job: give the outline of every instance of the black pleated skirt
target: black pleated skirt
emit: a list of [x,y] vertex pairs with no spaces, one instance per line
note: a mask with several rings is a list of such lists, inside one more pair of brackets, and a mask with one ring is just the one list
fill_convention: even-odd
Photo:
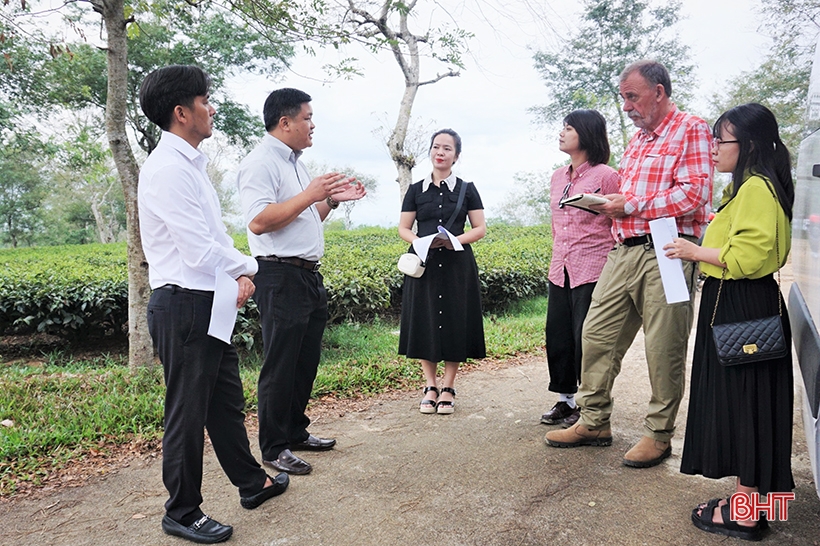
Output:
[[[681,472],[715,478],[738,476],[742,486],[758,487],[761,494],[792,491],[794,484],[791,471],[791,460],[793,405],[793,378],[790,325],[784,301],[782,316],[783,327],[790,353],[782,359],[724,367],[718,361],[710,326],[720,280],[709,277],[703,285],[692,366],[690,398],[681,466]],[[762,279],[724,280],[714,324],[734,322],[776,315],[778,311],[779,286],[771,275]]]
[[399,348],[398,352],[410,358],[424,359],[434,362],[446,361],[459,362],[486,357],[478,270],[471,247],[465,244],[463,252],[444,249],[430,249],[424,274],[420,278],[405,277],[403,286]]

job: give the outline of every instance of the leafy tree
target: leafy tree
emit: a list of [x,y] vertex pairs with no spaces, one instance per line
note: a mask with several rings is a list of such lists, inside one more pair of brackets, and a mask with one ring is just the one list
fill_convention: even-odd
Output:
[[[162,0],[143,5],[145,9],[128,28],[127,38],[129,70],[127,88],[126,119],[140,146],[148,154],[159,141],[160,130],[143,116],[138,103],[139,87],[145,75],[157,68],[171,64],[196,64],[208,72],[212,79],[212,100],[218,111],[214,125],[235,145],[250,147],[261,129],[261,122],[228,94],[225,82],[230,76],[241,72],[276,75],[284,69],[286,60],[293,54],[292,47],[285,43],[272,43],[261,37],[213,2],[201,2],[195,9],[185,3]],[[31,35],[13,35],[2,48],[14,61],[14,69],[0,67],[0,89],[40,116],[48,116],[56,106],[74,110],[89,109],[101,117],[107,100],[106,51],[82,41],[55,45],[48,35],[39,30]],[[87,12],[74,7],[65,15],[74,25],[89,24]],[[47,49],[41,45],[51,43]]]
[[632,125],[621,108],[619,92],[619,74],[629,63],[645,58],[651,58],[665,64],[672,78],[674,100],[682,108],[690,96],[694,81],[694,68],[689,59],[689,48],[680,42],[673,28],[679,19],[681,1],[673,0],[656,7],[648,0],[584,0],[580,23],[570,37],[555,51],[539,51],[534,54],[534,63],[548,90],[549,103],[529,109],[540,122],[558,122],[573,109],[586,108],[599,110],[609,121],[610,141],[614,157],[619,157],[626,146],[632,132]]
[[[329,172],[335,172],[344,173],[348,176],[354,177],[363,184],[368,193],[364,199],[369,199],[377,192],[378,182],[374,176],[361,173],[349,166],[341,167],[329,167],[324,164],[319,164],[309,160],[306,164],[309,173],[315,174]],[[352,220],[351,216],[354,208],[359,201],[348,201],[340,203],[340,209],[344,216],[341,220],[342,224],[342,229],[348,230],[352,229]],[[336,211],[332,211],[325,222],[325,229],[328,230],[327,223],[336,221],[335,215]],[[337,229],[335,226],[329,229]]]
[[550,185],[551,173],[543,172],[530,172],[516,173],[514,177],[515,183],[513,192],[505,198],[500,207],[500,218],[510,225],[517,226],[530,226],[542,224],[549,224],[551,219],[550,198]]
[[31,245],[37,237],[41,225],[42,215],[41,205],[45,196],[45,184],[41,174],[42,158],[48,151],[46,145],[41,142],[33,134],[16,132],[3,140],[0,149],[0,241],[15,248],[22,244]]
[[94,126],[86,124],[78,124],[68,128],[65,134],[66,140],[60,143],[52,166],[54,183],[54,190],[48,198],[54,223],[64,230],[62,234],[69,239],[53,238],[55,243],[113,242],[122,239],[126,229],[124,203],[122,191],[111,156],[101,137],[101,131]]
[[[26,88],[54,98],[48,105],[80,100],[85,105],[103,107],[108,144],[122,184],[127,222],[129,292],[129,364],[134,367],[153,364],[153,353],[145,312],[150,291],[145,257],[142,251],[138,220],[137,201],[138,166],[130,144],[126,123],[134,127],[142,147],[147,150],[156,145],[156,129],[141,120],[135,97],[143,76],[152,69],[173,62],[200,62],[200,58],[214,61],[214,66],[202,66],[213,73],[216,84],[220,73],[227,76],[233,67],[252,69],[261,67],[265,59],[277,57],[277,68],[281,60],[275,55],[264,56],[264,50],[276,42],[273,33],[266,34],[262,48],[255,47],[262,42],[248,42],[244,26],[231,24],[232,18],[218,13],[204,25],[199,35],[194,28],[207,8],[218,5],[204,2],[195,5],[163,0],[126,6],[125,0],[93,0],[67,1],[64,12],[81,35],[87,5],[101,18],[105,42],[105,71],[101,70],[99,60],[88,50],[88,65],[70,65],[76,57],[70,46],[59,41],[44,43],[55,63],[48,64],[44,74],[54,71],[69,78],[80,75],[82,82],[72,82],[67,93],[48,92],[47,88],[54,82],[34,71],[26,71],[22,79],[16,77],[15,66],[35,66],[40,49],[23,47],[21,36],[33,35],[22,30],[20,21],[26,19],[31,27],[30,5],[21,0],[18,5],[3,4],[13,13],[0,28],[0,42],[8,70],[0,79],[0,89],[25,100]],[[150,62],[130,67],[128,61],[129,40],[141,37],[151,44],[144,51]],[[152,46],[158,48],[153,57],[146,54]],[[248,118],[235,126],[248,128]],[[101,85],[100,76],[105,73],[105,86]],[[166,34],[162,32],[166,26],[174,30]],[[242,109],[227,107],[227,111],[236,112]],[[213,69],[220,66],[228,67],[221,72]],[[136,27],[144,20],[146,29]],[[5,48],[13,48],[14,56]]]
[[728,81],[724,92],[712,98],[712,114],[715,119],[724,111],[734,106],[749,102],[759,102],[770,108],[777,118],[783,140],[796,159],[800,142],[805,135],[806,127],[806,108],[811,64],[817,37],[820,30],[820,0],[764,0],[760,9],[764,22],[763,28],[773,39],[773,47],[757,68],[744,72]]

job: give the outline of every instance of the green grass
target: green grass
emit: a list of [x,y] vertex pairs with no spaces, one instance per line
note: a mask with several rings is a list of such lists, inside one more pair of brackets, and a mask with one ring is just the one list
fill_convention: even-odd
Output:
[[[137,439],[153,440],[161,438],[164,390],[161,367],[130,374],[123,356],[104,356],[80,362],[62,353],[52,353],[38,363],[0,363],[0,420],[13,420],[13,426],[0,426],[0,494],[12,494],[20,481],[38,483],[48,472],[103,446],[122,443]],[[418,362],[397,355],[398,325],[394,322],[376,320],[368,324],[346,323],[328,328],[325,334],[322,360],[314,387],[314,396],[333,395],[341,397],[367,396],[393,389],[417,388],[422,379]],[[485,334],[489,358],[502,359],[516,354],[538,352],[543,345],[546,297],[517,303],[505,313],[485,317]],[[260,354],[252,353],[242,359],[241,374],[249,411],[255,411],[257,403],[256,383],[260,364]]]

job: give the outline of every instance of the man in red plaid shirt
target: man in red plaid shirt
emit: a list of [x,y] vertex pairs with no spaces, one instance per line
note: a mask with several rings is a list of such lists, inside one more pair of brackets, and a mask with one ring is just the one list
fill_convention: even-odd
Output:
[[606,195],[610,202],[596,209],[613,219],[613,234],[618,243],[610,253],[593,295],[582,337],[583,358],[581,383],[576,403],[582,408],[578,424],[565,430],[553,431],[546,435],[547,444],[554,447],[609,446],[612,442],[610,419],[613,406],[612,387],[623,357],[642,325],[644,330],[646,355],[652,392],[641,440],[625,454],[624,465],[639,468],[655,466],[671,455],[671,439],[674,433],[676,417],[683,394],[687,342],[693,319],[693,301],[696,271],[694,262],[682,262],[690,295],[689,301],[667,305],[650,233],[649,220],[674,216],[680,237],[697,240],[705,229],[712,195],[711,130],[704,120],[680,111],[671,100],[671,81],[666,67],[654,61],[642,60],[627,66],[620,76],[620,94],[624,101],[623,109],[639,129],[628,145],[620,164],[620,193]]

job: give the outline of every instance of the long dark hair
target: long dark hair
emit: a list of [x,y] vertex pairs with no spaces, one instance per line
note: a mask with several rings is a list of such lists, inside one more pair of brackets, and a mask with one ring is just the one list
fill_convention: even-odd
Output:
[[587,153],[587,160],[591,167],[598,164],[607,164],[610,157],[610,150],[606,127],[606,120],[597,110],[578,109],[571,112],[563,119],[563,123],[574,128],[578,135],[579,141],[579,148]]
[[791,221],[794,198],[794,185],[791,173],[791,160],[789,152],[779,136],[778,124],[773,113],[763,105],[756,103],[748,103],[733,108],[722,114],[713,126],[713,136],[720,139],[720,130],[726,123],[738,141],[739,153],[737,164],[732,174],[732,186],[731,197],[735,196],[744,182],[744,176],[747,171],[751,174],[763,176],[771,181],[781,206]]

